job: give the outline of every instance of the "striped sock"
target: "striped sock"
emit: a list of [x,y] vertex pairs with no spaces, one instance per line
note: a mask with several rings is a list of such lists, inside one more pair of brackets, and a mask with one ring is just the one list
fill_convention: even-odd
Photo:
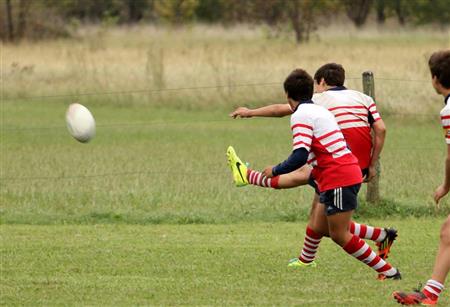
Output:
[[247,169],[247,178],[250,184],[259,186],[264,187],[273,188],[277,189],[278,187],[279,176],[274,176],[276,177],[269,178],[265,176],[260,172],[249,169]]
[[426,284],[422,291],[427,297],[433,300],[437,300],[438,299],[440,294],[443,290],[444,289],[444,285],[432,279],[429,279]]
[[312,262],[315,258],[316,253],[318,249],[322,236],[313,231],[310,227],[307,227],[303,246],[299,259],[301,261],[304,263],[308,263]]
[[343,248],[346,252],[359,260],[363,262],[379,273],[388,276],[392,276],[396,274],[397,270],[378,256],[373,251],[367,243],[366,243],[354,234],[352,238]]
[[385,239],[387,234],[384,228],[375,227],[357,223],[353,221],[350,222],[350,226],[349,228],[351,233],[363,239],[368,239],[376,242],[380,242]]

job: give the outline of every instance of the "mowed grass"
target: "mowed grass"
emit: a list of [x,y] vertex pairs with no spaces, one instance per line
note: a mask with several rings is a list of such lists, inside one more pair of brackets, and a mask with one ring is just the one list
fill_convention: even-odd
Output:
[[[438,244],[440,219],[407,219],[388,221],[399,229],[400,236],[392,251],[390,259],[403,273],[403,281],[377,281],[375,272],[346,254],[329,239],[324,239],[318,253],[318,268],[298,271],[286,267],[287,261],[297,254],[303,239],[304,223],[254,223],[227,225],[171,225],[136,226],[122,225],[70,226],[46,226],[4,225],[1,229],[2,238],[1,251],[1,302],[6,305],[163,305],[271,305],[284,306],[291,305],[314,306],[397,306],[390,294],[395,290],[410,290],[429,278]],[[447,306],[450,302],[448,294],[444,292],[440,301],[440,306]],[[387,221],[375,220],[365,220],[370,224],[385,225]]]
[[[56,103],[21,104],[4,104],[3,109],[8,116],[2,135],[1,223],[29,223],[33,224],[117,222],[122,223],[231,223],[239,221],[287,221],[306,220],[312,196],[312,188],[305,187],[288,190],[274,190],[255,187],[234,188],[224,153],[228,145],[234,145],[238,153],[256,169],[280,162],[288,156],[291,150],[291,135],[288,118],[236,120],[228,119],[226,110],[184,112],[179,110],[149,108],[125,108],[92,105],[92,110],[98,121],[97,135],[90,144],[81,144],[72,139],[64,126],[65,105]],[[432,193],[441,182],[445,153],[445,147],[438,119],[416,120],[409,118],[387,117],[386,121],[389,131],[382,159],[381,195],[389,203],[389,209],[378,211],[371,209],[371,214],[382,216],[387,213],[400,215],[417,214],[408,208],[428,214],[435,214]],[[444,215],[449,212],[448,201],[444,198],[442,208],[438,213]],[[363,202],[365,190],[360,193]]]

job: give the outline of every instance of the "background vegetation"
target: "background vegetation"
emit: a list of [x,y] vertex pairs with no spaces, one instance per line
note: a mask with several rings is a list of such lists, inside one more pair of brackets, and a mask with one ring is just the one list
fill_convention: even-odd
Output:
[[131,25],[139,23],[180,25],[197,22],[229,25],[238,23],[257,24],[265,24],[270,30],[272,35],[276,36],[283,32],[293,32],[297,42],[309,41],[311,35],[317,28],[328,24],[331,19],[348,18],[356,27],[361,28],[372,18],[380,25],[384,25],[387,20],[395,19],[400,26],[431,24],[443,26],[449,24],[450,14],[447,0],[244,0],[95,0],[2,0],[0,7],[0,16],[4,21],[0,26],[0,33],[2,40],[19,40],[23,38],[41,39],[51,37],[72,36],[79,23],[123,24]]

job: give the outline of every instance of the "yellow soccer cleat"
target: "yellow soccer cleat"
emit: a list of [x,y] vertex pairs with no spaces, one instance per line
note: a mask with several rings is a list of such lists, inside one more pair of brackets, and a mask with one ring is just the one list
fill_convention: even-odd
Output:
[[305,263],[299,260],[299,258],[294,258],[290,260],[288,264],[288,267],[293,267],[297,268],[304,267],[316,267],[317,265],[315,261],[313,261],[309,263]]
[[230,166],[235,184],[238,187],[246,186],[249,183],[247,179],[247,166],[241,160],[237,155],[233,147],[229,146],[227,150],[227,154],[228,164]]

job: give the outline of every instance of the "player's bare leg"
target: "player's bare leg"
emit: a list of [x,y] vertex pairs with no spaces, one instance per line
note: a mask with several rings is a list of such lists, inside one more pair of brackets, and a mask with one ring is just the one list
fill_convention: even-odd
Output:
[[[322,214],[326,218],[328,222],[329,232],[331,239],[336,243],[342,247],[344,247],[346,243],[350,241],[353,236],[348,229],[349,222],[350,222],[354,210],[335,214],[327,217],[324,210]],[[317,213],[320,214],[320,212]]]
[[326,215],[322,213],[325,211],[325,206],[319,202],[319,195],[315,194],[314,197],[311,210],[309,223],[309,227],[313,229],[318,233],[323,236],[329,237],[329,230],[328,221]]
[[450,269],[450,214],[444,223],[441,228],[440,237],[440,243],[438,253],[436,257],[435,265],[433,270],[432,279],[436,280],[442,284],[444,283]]

